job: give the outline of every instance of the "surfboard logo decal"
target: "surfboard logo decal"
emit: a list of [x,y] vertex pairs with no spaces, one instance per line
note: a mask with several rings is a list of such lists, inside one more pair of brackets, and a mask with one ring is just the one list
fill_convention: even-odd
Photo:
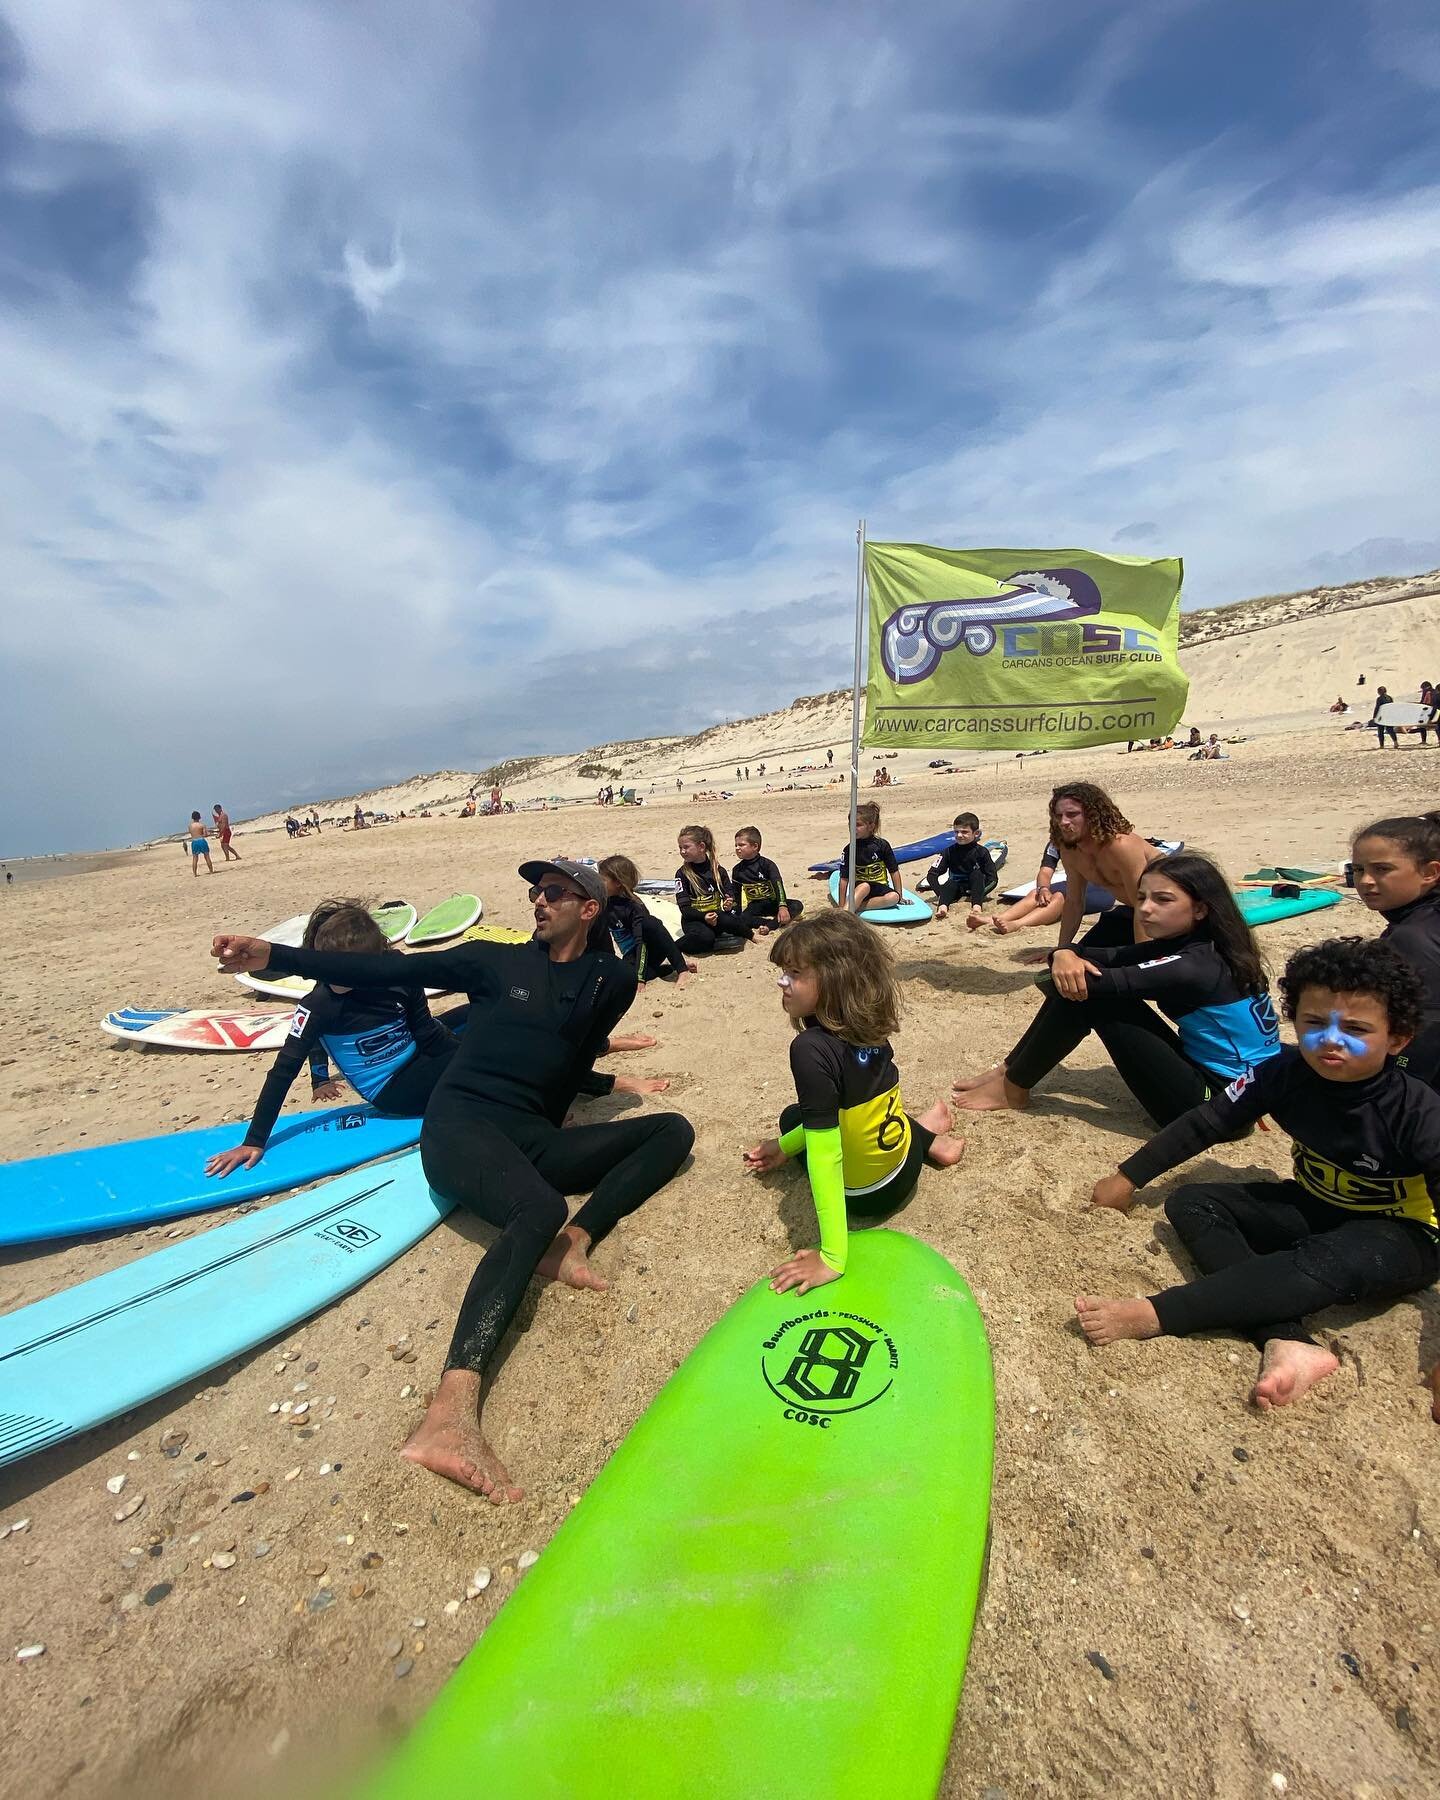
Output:
[[893,1386],[899,1369],[899,1352],[893,1338],[878,1323],[856,1313],[826,1310],[803,1314],[782,1324],[762,1345],[761,1373],[767,1387],[784,1406],[786,1420],[828,1429],[836,1418],[863,1410],[884,1397]]

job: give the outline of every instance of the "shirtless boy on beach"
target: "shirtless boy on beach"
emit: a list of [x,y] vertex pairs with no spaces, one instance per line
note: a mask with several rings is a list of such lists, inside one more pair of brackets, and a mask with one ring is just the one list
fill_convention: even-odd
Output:
[[212,806],[214,825],[217,831],[224,861],[240,860],[240,854],[232,848],[232,826],[228,813],[219,802]]
[[192,811],[186,830],[192,864],[192,875],[198,876],[199,861],[203,857],[208,870],[213,876],[214,870],[204,826],[199,811]]

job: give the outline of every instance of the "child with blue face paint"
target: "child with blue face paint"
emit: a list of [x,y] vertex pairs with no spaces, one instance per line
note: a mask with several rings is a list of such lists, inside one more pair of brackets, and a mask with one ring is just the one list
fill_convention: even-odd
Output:
[[1422,990],[1415,972],[1389,945],[1347,937],[1312,946],[1293,955],[1279,986],[1299,1041],[1170,1125],[1094,1188],[1093,1203],[1127,1211],[1137,1189],[1267,1114],[1292,1138],[1292,1178],[1182,1186],[1166,1199],[1165,1213],[1200,1272],[1198,1279],[1135,1300],[1077,1297],[1079,1322],[1091,1344],[1230,1328],[1248,1333],[1263,1353],[1251,1399],[1262,1411],[1291,1403],[1338,1368],[1338,1357],[1304,1330],[1303,1316],[1340,1303],[1384,1304],[1428,1287],[1440,1274],[1440,1096],[1395,1065],[1421,1020]]

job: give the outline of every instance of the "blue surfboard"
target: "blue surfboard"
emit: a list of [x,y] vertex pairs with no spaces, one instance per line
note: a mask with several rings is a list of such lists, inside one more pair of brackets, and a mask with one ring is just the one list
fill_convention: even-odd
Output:
[[[937,856],[954,844],[954,833],[952,829],[935,834],[930,837],[897,847],[894,851],[897,863],[902,864]],[[983,841],[991,853],[993,863],[997,870],[1003,866],[1008,856],[1008,843],[1004,840],[991,839]],[[814,874],[829,874],[840,869],[840,858],[809,865],[809,871]]]
[[1307,889],[1292,897],[1276,897],[1268,889],[1237,891],[1235,897],[1242,916],[1252,927],[1328,908],[1339,903],[1342,894],[1332,889]]
[[361,1104],[298,1113],[277,1123],[260,1164],[217,1180],[204,1175],[207,1158],[242,1141],[245,1125],[233,1124],[93,1147],[0,1165],[0,1245],[27,1243],[99,1231],[132,1228],[211,1208],[235,1205],[332,1176],[418,1143],[420,1119],[386,1117]]
[[[858,916],[868,923],[878,925],[912,925],[924,923],[933,918],[932,908],[909,889],[902,889],[902,903],[886,908],[862,911]],[[831,875],[827,889],[832,903],[839,904],[840,876],[838,871]]]
[[451,1208],[425,1182],[417,1151],[374,1168],[356,1171],[0,1317],[0,1465],[14,1462],[127,1411],[278,1335],[357,1287],[425,1235]]

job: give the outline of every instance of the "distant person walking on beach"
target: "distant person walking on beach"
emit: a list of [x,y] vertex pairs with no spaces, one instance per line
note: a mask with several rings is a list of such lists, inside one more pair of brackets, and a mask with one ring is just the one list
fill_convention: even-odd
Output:
[[1392,703],[1392,699],[1383,683],[1377,690],[1375,702],[1372,712],[1371,723],[1376,730],[1379,749],[1385,748],[1385,735],[1388,730],[1392,745],[1398,750],[1398,735],[1395,727],[1385,725],[1379,721],[1379,715],[1382,708]]
[[200,813],[197,809],[191,813],[188,829],[189,848],[192,862],[192,875],[198,877],[198,866],[202,856],[209,871],[213,876],[214,870],[208,842],[204,834],[204,827]]
[[232,838],[232,827],[228,814],[220,803],[215,803],[212,809],[214,824],[217,831],[224,861],[241,860],[239,853],[233,850],[231,842]]

